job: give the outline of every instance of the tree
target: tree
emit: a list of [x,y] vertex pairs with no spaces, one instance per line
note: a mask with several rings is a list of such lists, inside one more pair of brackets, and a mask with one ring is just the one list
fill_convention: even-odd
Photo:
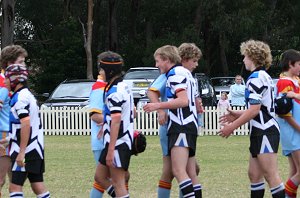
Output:
[[1,1],[2,11],[2,15],[1,34],[1,47],[2,49],[6,46],[13,44],[13,40],[14,32],[13,34],[14,26],[15,8],[15,0],[3,0]]
[[93,7],[94,5],[93,0],[88,0],[88,11],[87,28],[87,32],[83,23],[80,20],[81,26],[82,24],[84,43],[84,47],[86,52],[87,60],[87,65],[86,69],[87,73],[87,78],[89,79],[93,79],[93,66],[91,46],[92,42],[93,24]]

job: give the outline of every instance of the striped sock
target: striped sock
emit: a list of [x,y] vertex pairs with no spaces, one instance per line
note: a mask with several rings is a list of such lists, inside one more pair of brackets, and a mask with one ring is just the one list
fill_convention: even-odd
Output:
[[121,197],[117,197],[120,198],[130,198],[129,194],[125,195]]
[[263,198],[264,196],[265,189],[265,185],[264,182],[261,182],[257,183],[251,183],[251,198]]
[[280,184],[279,185],[275,187],[270,189],[271,193],[273,198],[285,198],[285,191],[284,184],[282,183]]
[[191,179],[187,179],[183,181],[179,184],[179,186],[182,192],[183,197],[186,198],[194,198],[195,196],[193,185]]
[[290,178],[285,184],[285,191],[286,195],[290,198],[296,198],[297,196],[297,191],[298,187]]
[[111,184],[106,190],[108,194],[112,197],[116,197],[114,188]]
[[11,193],[10,194],[10,198],[23,198],[23,192],[13,192]]
[[129,191],[129,185],[127,181],[125,185],[127,191]]
[[50,192],[48,191],[42,194],[37,195],[37,198],[50,198]]
[[202,188],[201,184],[197,184],[193,186],[195,194],[195,196],[197,198],[202,198]]
[[171,183],[160,180],[159,183],[157,191],[158,195],[158,198],[168,198],[170,197],[170,193],[172,184]]
[[90,198],[102,198],[103,196],[103,194],[105,190],[100,184],[95,181],[94,182],[93,187],[90,193]]

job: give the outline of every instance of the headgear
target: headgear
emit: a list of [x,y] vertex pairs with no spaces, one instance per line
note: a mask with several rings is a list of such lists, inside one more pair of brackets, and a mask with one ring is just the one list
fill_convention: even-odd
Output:
[[6,78],[8,78],[10,82],[11,90],[14,91],[15,87],[16,89],[17,84],[26,82],[28,78],[28,71],[25,65],[17,64],[12,64],[14,65],[9,65],[6,69],[4,74]]

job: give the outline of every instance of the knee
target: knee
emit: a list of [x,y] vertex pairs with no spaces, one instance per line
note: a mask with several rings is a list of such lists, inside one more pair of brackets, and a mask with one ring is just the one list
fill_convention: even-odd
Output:
[[130,174],[128,170],[125,175],[125,182],[128,183],[130,178]]
[[249,170],[248,171],[248,176],[251,183],[257,183],[263,180],[263,175],[261,175],[253,171]]

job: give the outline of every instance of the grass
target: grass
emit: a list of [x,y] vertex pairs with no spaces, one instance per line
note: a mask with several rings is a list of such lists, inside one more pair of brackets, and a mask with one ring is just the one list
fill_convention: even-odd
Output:
[[[199,178],[203,187],[203,197],[214,198],[238,198],[249,197],[249,183],[247,175],[249,152],[248,153],[249,141],[249,136],[235,136],[227,139],[223,139],[217,136],[204,136],[198,138],[197,153],[197,161],[199,162],[201,170]],[[90,148],[90,136],[45,136],[45,142],[46,164],[45,183],[53,198],[88,198],[93,181],[95,166]],[[157,197],[156,190],[157,184],[160,177],[162,161],[158,136],[148,136],[147,141],[148,145],[146,151],[138,156],[133,156],[131,161],[130,168],[131,176],[129,186],[130,192],[130,196],[134,198],[153,198]],[[288,169],[288,163],[286,158],[279,154],[279,165],[281,176],[284,181],[287,179]],[[24,187],[24,192],[26,197],[35,197],[31,190],[27,181]],[[171,197],[178,197],[178,185],[174,179],[173,184]],[[2,191],[4,197],[9,197],[7,190],[8,186],[6,183]],[[271,197],[268,189],[267,189],[264,197]]]

